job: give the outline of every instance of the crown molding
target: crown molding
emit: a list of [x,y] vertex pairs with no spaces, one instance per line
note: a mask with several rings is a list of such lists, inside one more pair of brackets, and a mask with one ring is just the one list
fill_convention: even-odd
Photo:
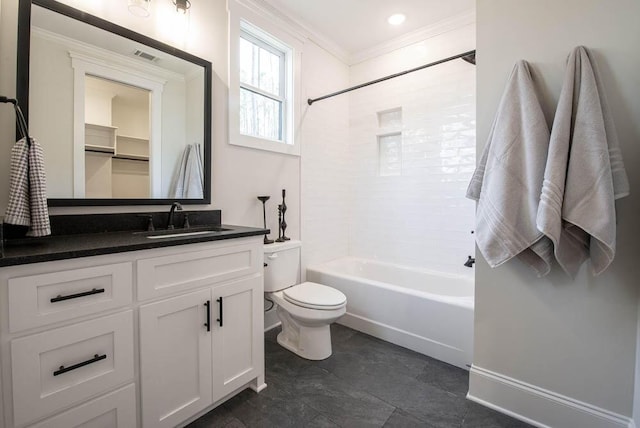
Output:
[[310,25],[299,18],[291,16],[277,7],[272,0],[228,0],[235,1],[257,12],[280,21],[291,32],[298,35],[298,37],[311,41],[327,51],[345,64],[349,65],[349,52],[315,29]]
[[71,53],[78,57],[82,56],[84,59],[89,60],[94,63],[98,61],[103,64],[129,68],[127,69],[138,72],[150,79],[155,76],[163,81],[170,80],[184,81],[186,76],[171,70],[165,69],[156,65],[143,63],[138,60],[89,44],[37,27],[32,27],[31,32],[35,35],[45,40],[60,44],[69,50],[70,55],[74,57]]
[[367,60],[456,29],[476,22],[476,9],[467,11],[385,42],[357,52],[351,53],[301,19],[288,14],[277,7],[273,0],[228,0],[228,2],[236,2],[266,17],[277,20],[288,32],[302,40],[310,40],[328,52],[347,65],[351,66]]
[[416,30],[385,42],[354,53],[350,55],[348,63],[351,66],[393,51],[410,45],[442,34],[476,22],[476,13],[474,9],[440,21],[436,23]]
[[297,26],[295,21],[280,12],[276,7],[264,0],[227,0],[227,9],[230,11],[235,10],[234,5],[238,5],[247,9],[251,12],[263,18],[275,21],[276,24],[280,30],[284,31],[302,43],[308,38],[304,31],[298,26]]

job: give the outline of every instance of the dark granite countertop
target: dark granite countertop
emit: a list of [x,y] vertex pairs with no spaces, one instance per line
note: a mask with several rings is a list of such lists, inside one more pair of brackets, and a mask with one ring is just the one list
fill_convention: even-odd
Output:
[[[109,224],[103,221],[97,223],[98,232],[86,227],[79,227],[79,233],[69,233],[71,228],[63,226],[70,221],[78,221],[78,216],[60,216],[65,217],[64,221],[56,220],[52,217],[52,236],[38,238],[14,237],[7,239],[3,239],[2,252],[0,259],[0,267],[100,255],[172,246],[263,235],[269,232],[269,229],[231,225],[222,225],[218,222],[208,223],[191,224],[189,229],[176,229],[172,231],[145,232],[139,225],[131,230],[108,231]],[[151,239],[148,235],[176,234],[192,232],[207,232],[199,234]],[[81,216],[84,225],[92,222],[92,215]],[[119,215],[108,215],[111,219],[116,220]],[[117,223],[121,225],[128,223],[125,219]],[[146,225],[147,218],[141,224]],[[56,233],[57,229],[63,233]],[[217,220],[221,218],[218,213]],[[217,230],[207,231],[212,228]]]

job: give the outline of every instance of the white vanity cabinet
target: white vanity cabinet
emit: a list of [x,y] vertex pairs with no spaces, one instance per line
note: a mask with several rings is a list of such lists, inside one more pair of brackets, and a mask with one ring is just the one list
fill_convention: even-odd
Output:
[[[140,344],[142,423],[145,428],[174,427],[181,421],[223,399],[248,383],[255,379],[254,388],[259,389],[264,384],[263,331],[262,301],[263,297],[262,248],[254,245],[235,245],[230,242],[227,246],[187,252],[179,255],[160,256],[138,262],[138,295],[140,299],[163,298],[157,301],[140,306]],[[164,297],[178,293],[176,297]]]
[[257,319],[262,317],[262,278],[259,274],[253,276],[141,306],[140,311],[140,349],[143,427],[151,428],[174,427],[181,421],[217,402],[254,379],[261,379],[263,371],[262,350],[262,323]]
[[248,386],[259,392],[264,386],[262,236],[256,236],[73,259],[0,268],[0,306],[1,428],[44,427],[54,428],[81,427],[167,427],[182,426]]

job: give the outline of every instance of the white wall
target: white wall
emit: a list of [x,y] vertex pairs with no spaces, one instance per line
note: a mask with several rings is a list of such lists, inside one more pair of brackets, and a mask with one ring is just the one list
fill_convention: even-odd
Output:
[[[455,273],[471,275],[473,271],[463,266],[468,256],[473,254],[474,203],[464,198],[467,185],[475,167],[475,67],[462,60],[456,60],[361,89],[350,93],[350,160],[351,178],[350,255]],[[475,24],[469,23],[463,26],[352,66],[350,72],[351,84],[357,84],[475,49]],[[377,136],[401,131],[401,167],[398,175],[386,176],[379,174],[379,150]],[[380,127],[377,113],[395,108],[402,108],[402,126]]]
[[186,87],[186,115],[187,119],[186,132],[186,144],[203,144],[203,134],[200,130],[204,122],[204,111],[196,107],[203,105],[204,101],[204,94],[203,81],[201,73],[194,73],[196,74],[187,76]]
[[[15,83],[16,75],[15,62],[16,46],[15,31],[16,27],[15,20],[15,16],[17,16],[17,1],[4,0],[0,0],[0,6],[2,13],[0,16],[0,94],[12,97],[15,95]],[[0,187],[0,209],[3,213],[8,200],[9,187],[8,185],[10,165],[10,158],[9,156],[11,144],[15,139],[15,119],[13,108],[9,105],[0,105],[0,178],[0,182],[6,183]]]
[[187,131],[187,101],[186,94],[187,86],[185,81],[176,79],[168,79],[164,86],[162,93],[162,122],[161,169],[161,181],[160,194],[167,195],[171,192],[171,184],[178,167],[187,143],[186,139]]
[[[113,91],[98,84],[91,84],[90,82],[96,82],[97,78],[85,78],[85,123],[112,126],[113,122],[112,117],[112,100],[115,95]],[[30,120],[32,128],[36,122],[43,123],[36,120],[35,111],[30,111]],[[45,74],[43,68],[31,71],[31,75],[35,78],[37,73],[41,73]],[[40,102],[35,101],[34,109],[39,107]],[[42,129],[46,131],[49,125],[42,125]],[[33,55],[39,55],[32,46]],[[68,70],[71,74],[71,79],[73,79],[73,74],[72,70]],[[44,80],[43,86],[47,84],[48,80]],[[33,94],[33,90],[30,86],[30,93]],[[74,113],[70,112],[71,118]],[[51,118],[52,114],[46,117]],[[47,118],[38,118],[42,120]]]
[[[573,46],[584,45],[591,49],[600,67],[617,127],[633,194],[617,203],[618,239],[616,260],[605,273],[594,279],[585,267],[573,282],[557,271],[542,280],[537,278],[516,260],[492,271],[478,253],[476,286],[474,367],[482,369],[472,373],[470,394],[491,404],[551,426],[622,426],[632,414],[635,364],[638,284],[636,267],[640,251],[636,240],[640,236],[638,190],[640,171],[635,167],[640,160],[640,86],[637,79],[640,66],[637,43],[640,38],[640,3],[634,0],[539,0],[534,1],[484,0],[477,2],[478,69],[477,86],[478,151],[483,148],[504,86],[514,63],[521,58],[530,62],[548,121],[552,120],[563,77],[566,58]],[[602,409],[610,418],[588,419]],[[540,388],[552,393],[551,399],[541,399]],[[570,400],[562,406],[554,406],[563,397]],[[521,396],[525,384],[533,388]]]
[[[45,171],[48,177],[49,193],[55,197],[70,197],[73,193],[73,74],[68,48],[38,35],[33,38],[32,49],[34,56],[31,66],[34,71],[29,85],[34,93],[42,94],[38,103],[34,102],[34,97],[30,97],[30,117],[34,117],[34,126],[30,126],[30,134],[35,137],[41,145],[47,157]],[[0,112],[9,116],[15,113],[6,105]],[[0,143],[0,150],[4,151],[11,147],[9,142],[5,144]],[[15,87],[2,93],[10,96],[15,96]],[[8,170],[4,170],[7,174],[2,176],[1,182],[8,182]],[[110,102],[108,106],[104,99],[101,104],[104,109],[110,109]],[[7,138],[11,135],[13,128],[2,128],[8,130]],[[5,73],[4,62],[1,67]],[[3,211],[6,204],[1,204]],[[106,115],[112,117],[110,111]],[[56,114],[52,115],[53,110]]]
[[[121,135],[147,139],[149,138],[149,95],[146,91],[141,94],[142,101],[137,99],[134,103],[128,102],[117,96],[113,99],[112,108],[112,126],[118,127],[117,134]],[[184,123],[177,122],[176,128],[186,129]]]

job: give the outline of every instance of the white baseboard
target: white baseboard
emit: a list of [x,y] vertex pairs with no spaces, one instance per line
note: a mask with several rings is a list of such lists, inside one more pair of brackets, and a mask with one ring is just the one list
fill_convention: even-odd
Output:
[[543,389],[474,365],[470,369],[470,386],[467,398],[480,404],[540,428],[635,428],[635,424],[631,418],[574,399],[548,390]]
[[347,312],[343,317],[338,320],[338,323],[386,341],[412,350],[459,367],[468,370],[471,363],[471,357],[470,353],[454,347],[422,337],[406,331],[402,330],[359,316]]

